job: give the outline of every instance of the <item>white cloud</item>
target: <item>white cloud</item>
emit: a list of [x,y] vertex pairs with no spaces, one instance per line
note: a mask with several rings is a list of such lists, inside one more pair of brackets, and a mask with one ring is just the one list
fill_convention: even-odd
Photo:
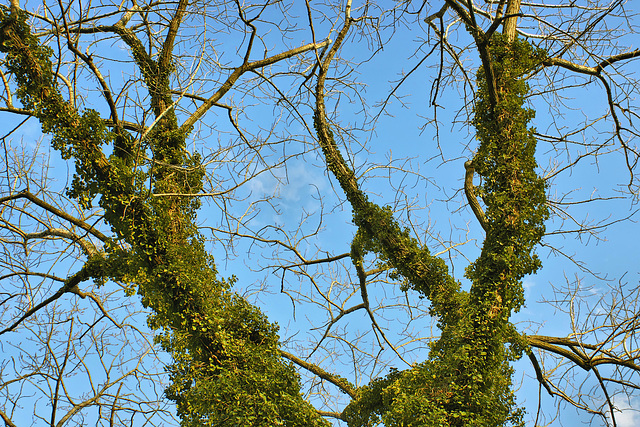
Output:
[[622,399],[619,398],[614,400],[615,405],[619,411],[615,413],[616,422],[618,427],[635,427],[640,426],[640,410],[635,408],[640,408],[640,398]]
[[[246,201],[253,203],[257,203],[256,208],[262,209],[263,215],[252,218],[251,223],[253,227],[259,226],[267,219],[269,223],[279,225],[288,224],[295,224],[309,218],[306,216],[317,214],[321,207],[318,197],[327,189],[327,179],[322,173],[322,169],[314,167],[302,161],[293,160],[285,167],[277,168],[261,174],[252,179],[247,183],[250,194]],[[273,208],[271,219],[264,215]],[[267,206],[261,202],[266,198],[270,200]]]
[[273,169],[254,178],[249,182],[249,187],[252,193],[252,199],[258,199],[275,195],[279,197],[285,202],[297,202],[307,199],[317,191],[323,190],[326,186],[326,180],[318,171],[302,162],[295,162],[285,168]]
[[525,277],[522,282],[525,294],[525,298],[528,300],[531,295],[531,292],[535,285],[533,278],[529,277]]

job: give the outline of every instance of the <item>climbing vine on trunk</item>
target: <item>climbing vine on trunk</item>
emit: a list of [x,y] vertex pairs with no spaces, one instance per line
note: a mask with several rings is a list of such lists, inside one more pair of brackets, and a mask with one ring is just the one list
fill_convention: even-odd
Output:
[[[376,253],[394,271],[393,275],[404,282],[405,289],[413,289],[431,300],[431,313],[437,317],[442,336],[431,345],[428,359],[403,372],[393,371],[387,376],[359,389],[358,396],[342,414],[351,427],[374,425],[380,422],[387,426],[489,426],[522,425],[522,410],[517,407],[511,385],[512,368],[510,364],[528,350],[525,340],[508,320],[524,303],[521,278],[539,269],[540,262],[533,252],[544,233],[544,222],[547,217],[545,181],[537,176],[535,156],[536,140],[528,124],[535,114],[524,103],[528,88],[525,77],[545,59],[545,53],[516,38],[511,42],[497,33],[486,44],[483,59],[491,61],[479,70],[474,122],[480,146],[474,158],[465,165],[469,174],[475,170],[484,181],[477,190],[487,209],[481,216],[486,235],[480,257],[467,268],[466,276],[473,284],[467,294],[449,274],[444,261],[434,256],[394,219],[390,210],[372,203],[360,189],[357,180],[341,155],[326,117],[324,102],[324,80],[332,57],[349,27],[347,21],[334,46],[325,57],[317,85],[315,123],[319,142],[330,170],[341,185],[354,211],[354,224],[359,228],[352,244],[351,257],[361,276],[363,256],[368,252]],[[491,99],[485,73],[486,69],[492,70],[492,88],[495,92]]]
[[[168,369],[172,383],[166,390],[166,396],[177,403],[177,410],[184,426],[218,425],[301,426],[327,425],[311,406],[301,398],[298,376],[291,364],[282,358],[279,348],[278,326],[270,323],[261,312],[231,290],[232,281],[218,279],[213,261],[206,251],[194,221],[200,204],[197,198],[179,194],[197,194],[202,188],[203,172],[199,157],[188,155],[185,148],[186,133],[182,132],[172,109],[168,75],[171,64],[152,59],[132,33],[116,28],[129,45],[149,91],[156,121],[143,140],[137,140],[120,126],[109,129],[96,111],[88,109],[81,114],[73,103],[64,99],[58,87],[51,59],[52,51],[32,34],[24,12],[0,7],[0,49],[6,56],[6,67],[13,75],[18,86],[17,95],[26,110],[40,121],[43,131],[52,135],[52,143],[65,159],[75,159],[76,172],[69,194],[87,208],[98,197],[105,218],[117,237],[106,242],[105,251],[86,261],[84,278],[104,282],[110,279],[131,284],[142,297],[142,303],[153,311],[148,324],[161,332],[157,340],[174,358]],[[186,3],[182,0],[169,32],[176,30]],[[153,163],[142,166],[143,154],[150,152]],[[154,197],[151,193],[170,193],[176,196]],[[103,148],[113,146],[113,154],[106,156]]]

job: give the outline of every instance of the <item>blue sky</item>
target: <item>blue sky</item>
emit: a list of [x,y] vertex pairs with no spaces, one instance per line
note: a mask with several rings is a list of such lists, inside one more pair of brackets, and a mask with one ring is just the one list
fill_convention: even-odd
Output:
[[[427,103],[436,70],[429,59],[406,80],[371,130],[350,141],[357,170],[363,173],[363,185],[379,204],[400,207],[395,217],[406,220],[407,210],[401,208],[405,202],[422,206],[411,211],[412,220],[429,226],[424,238],[436,253],[448,246],[445,242],[464,243],[447,252],[457,278],[464,282],[463,269],[479,252],[482,234],[461,193],[464,161],[471,156],[476,143],[461,111],[463,89],[450,83],[440,88],[437,131],[433,124],[433,109]],[[538,252],[545,265],[539,273],[524,280],[528,305],[513,318],[525,330],[531,333],[565,336],[571,332],[571,319],[542,300],[555,300],[554,287],[560,289],[578,282],[592,304],[603,299],[609,286],[620,279],[633,289],[638,280],[636,253],[640,226],[632,220],[616,223],[594,234],[584,233],[555,234],[547,236]],[[592,196],[618,199],[570,206],[570,215],[580,222],[607,223],[633,215],[637,208],[634,199],[623,195],[629,175],[622,156],[614,144],[597,157],[585,159],[574,168],[558,175],[549,188],[550,198],[575,202]],[[312,154],[289,169],[288,179],[276,185],[274,178],[265,178],[252,187],[281,195],[280,203],[270,216],[276,215],[279,224],[294,224],[317,204],[317,191],[324,192],[333,216],[317,239],[321,248],[333,254],[346,252],[355,228],[350,225],[350,208],[341,203],[342,195],[331,178],[327,178],[321,162]],[[359,67],[356,81],[362,85],[346,95],[367,97],[369,117],[377,115],[376,104],[388,94],[400,76],[412,69],[422,58],[416,54],[416,41],[426,36],[422,30],[402,28],[390,43],[386,43],[375,59]],[[539,97],[530,99],[538,115],[531,123],[542,133],[550,134],[554,132],[553,118],[561,128],[579,127],[581,123],[597,118],[607,111],[605,94],[599,83],[593,81],[587,86],[563,89],[564,105],[559,108],[563,115]],[[265,288],[271,286],[276,295],[255,297],[269,316],[283,326],[283,336],[305,341],[302,325],[321,323],[310,308],[303,317],[298,306],[296,318],[289,298],[278,293],[280,275],[266,277]],[[517,363],[516,382],[523,381],[518,395],[527,408],[531,425],[536,414],[538,391],[529,360]],[[538,149],[541,174],[552,173],[556,164],[563,165],[581,153],[579,144],[561,152],[542,139]],[[553,425],[574,426],[597,421],[562,404],[557,419],[545,418]],[[339,121],[357,126],[366,119],[359,103],[344,101],[338,111]],[[575,141],[593,143],[605,138],[609,123],[576,136]],[[256,280],[250,273],[237,270],[235,262],[227,260],[221,271],[239,276],[240,284]],[[556,216],[548,222],[548,232],[576,229],[575,224]],[[640,419],[637,413],[628,410],[616,420],[620,426],[635,425]],[[475,51],[471,50],[465,58],[468,72],[472,77],[478,64]],[[391,335],[401,329],[397,319],[380,316]],[[346,324],[351,328],[366,327],[367,319],[354,315]],[[554,401],[543,392],[543,403],[551,415],[555,414]],[[620,397],[616,402],[620,408],[639,407],[637,398],[628,403]],[[632,62],[620,68],[627,76],[637,72],[638,66]],[[409,352],[409,361],[419,361],[426,354],[418,349]],[[533,94],[545,90],[543,78],[532,82]],[[383,167],[391,157],[406,171]],[[379,289],[374,297],[384,301],[389,289]],[[356,45],[353,54],[355,58],[366,56]],[[401,182],[405,193],[399,196],[395,190]],[[585,78],[570,79],[567,84],[580,83]],[[580,265],[587,266],[596,276],[585,271]],[[430,333],[425,321],[424,336]],[[246,252],[239,251],[241,260]],[[220,252],[218,259],[227,257]]]
[[[307,259],[347,253],[356,228],[351,223],[351,211],[334,179],[330,177],[310,132],[311,108],[302,102],[299,111],[304,119],[267,97],[276,95],[269,85],[256,85],[261,79],[241,81],[241,89],[231,92],[221,101],[235,105],[239,125],[261,142],[274,144],[261,150],[269,169],[252,178],[222,205],[221,198],[205,198],[199,218],[222,277],[238,276],[237,289],[281,326],[281,335],[287,349],[307,356],[325,330],[328,305],[319,292],[331,297],[336,304],[348,308],[361,302],[355,283],[355,272],[348,259],[329,266],[322,265],[304,270],[282,269],[280,265],[297,261],[293,253],[272,240],[294,244]],[[397,219],[412,227],[417,238],[448,261],[455,277],[468,287],[463,275],[464,269],[479,253],[483,235],[461,192],[465,162],[477,147],[472,130],[466,123],[465,96],[471,101],[470,87],[460,83],[459,75],[444,77],[436,110],[428,103],[439,62],[437,51],[406,79],[382,112],[379,106],[399,80],[416,66],[430,49],[426,27],[410,27],[398,22],[398,30],[371,60],[373,39],[354,34],[340,55],[361,64],[349,77],[355,85],[335,88],[335,122],[354,129],[344,148],[372,199],[395,210]],[[543,301],[557,299],[553,289],[579,283],[585,299],[595,304],[608,298],[607,288],[621,280],[632,290],[638,284],[637,250],[640,227],[637,214],[629,220],[613,224],[595,235],[573,233],[548,235],[538,252],[544,263],[541,272],[524,280],[527,304],[513,319],[524,330],[534,333],[563,336],[571,332],[571,318]],[[571,217],[580,220],[611,222],[635,214],[637,200],[624,193],[629,175],[615,141],[610,148],[558,175],[550,184],[550,198],[576,202],[592,196],[617,199],[568,206]],[[312,353],[310,360],[361,385],[392,367],[407,367],[371,329],[371,320],[361,311],[350,314],[331,327],[327,347]],[[400,354],[410,363],[425,360],[425,339],[436,333],[431,320],[424,315],[428,304],[411,293],[405,294],[383,274],[369,285],[369,299],[382,307],[375,317],[392,342],[402,343]],[[226,119],[226,110],[207,113],[192,147],[205,155],[218,155],[210,167],[212,190],[219,190],[261,166],[254,151],[238,141],[237,134]],[[530,98],[537,115],[532,123],[540,133],[551,134],[557,129],[570,129],[606,113],[605,94],[597,81],[585,86],[562,91],[564,106],[550,108],[541,95]],[[584,144],[606,139],[612,124],[601,121],[595,127],[574,137],[574,144],[564,151],[541,139],[538,150],[541,175],[551,173],[555,161],[564,164],[579,155]],[[536,414],[538,388],[528,359],[516,363],[515,381],[521,388],[517,395],[528,411],[529,426]],[[208,55],[215,45],[223,60],[235,65],[239,54],[229,47],[242,45],[236,33],[223,34],[207,29]],[[593,419],[564,405],[552,426],[575,426],[587,424]],[[46,148],[46,138],[40,150],[51,155],[52,173],[59,189],[66,185],[70,168]],[[282,41],[275,26],[260,22],[259,29],[265,31],[264,45],[272,52],[282,51]],[[304,25],[306,10],[299,10],[300,30],[290,34],[289,47],[311,42],[312,38]],[[255,233],[268,241],[236,237],[225,239],[235,228],[234,220],[221,214],[222,207],[245,224],[240,234]],[[272,79],[279,89],[291,96],[296,95],[299,82],[284,74]],[[349,340],[361,344],[362,370],[352,368]],[[465,51],[463,59],[467,73],[472,77],[479,62],[474,49]],[[22,131],[28,148],[41,136],[33,119]],[[617,420],[620,427],[640,425],[639,413],[626,410]],[[576,229],[574,224],[557,216],[548,222],[547,231]],[[322,22],[316,13],[316,37],[328,33],[329,20]],[[555,403],[543,391],[542,400],[548,414],[555,415]],[[327,401],[328,407],[339,411],[346,401],[334,390],[337,399]],[[452,39],[462,46],[470,41],[462,27]],[[631,77],[640,70],[632,60],[620,70]],[[532,82],[532,93],[540,93],[547,87],[542,77]],[[640,407],[639,396],[629,401],[615,400],[620,407]],[[115,86],[122,86],[117,67],[108,68]],[[106,105],[93,99],[88,104],[106,113]],[[205,83],[215,87],[215,78],[201,71]],[[113,45],[99,53],[127,52]],[[384,347],[379,363],[365,353],[373,354]],[[185,60],[185,68],[193,68],[194,60]],[[587,266],[596,276],[580,268],[580,262]],[[310,395],[314,402],[324,401],[317,394]],[[413,312],[401,305],[410,300]],[[309,387],[315,394],[321,388]]]

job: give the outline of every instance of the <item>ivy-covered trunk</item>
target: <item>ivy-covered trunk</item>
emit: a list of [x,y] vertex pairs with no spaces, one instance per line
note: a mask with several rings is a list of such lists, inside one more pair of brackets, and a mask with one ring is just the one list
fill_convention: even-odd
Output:
[[[438,318],[442,336],[431,345],[428,359],[403,372],[393,371],[387,376],[359,389],[358,396],[345,410],[344,417],[351,427],[372,425],[381,421],[387,426],[489,426],[522,425],[522,411],[517,407],[511,385],[512,368],[510,364],[528,350],[525,341],[509,320],[512,313],[520,309],[524,302],[521,278],[539,269],[540,263],[533,252],[544,232],[544,221],[548,215],[545,203],[545,182],[536,175],[535,138],[528,124],[534,113],[523,105],[528,89],[525,75],[541,63],[546,54],[515,38],[511,41],[499,34],[484,42],[482,59],[484,63],[479,72],[474,123],[480,145],[474,158],[466,164],[467,172],[477,171],[484,181],[477,191],[486,205],[486,214],[474,208],[486,233],[481,255],[467,270],[466,277],[472,281],[470,292],[461,290],[460,285],[449,273],[443,260],[434,256],[394,219],[390,210],[372,203],[361,190],[355,176],[340,153],[326,117],[324,101],[324,83],[331,60],[350,27],[347,20],[333,47],[325,57],[317,85],[315,127],[328,167],[340,184],[354,211],[354,224],[359,228],[352,244],[351,256],[363,286],[365,279],[361,261],[367,252],[373,252],[392,269],[407,289],[411,288],[431,300],[431,313]],[[486,69],[491,73],[489,82],[486,77]]]
[[[78,111],[73,103],[64,99],[58,87],[51,60],[52,51],[31,34],[24,12],[0,7],[0,50],[6,54],[7,68],[13,73],[18,86],[17,95],[25,108],[39,120],[45,133],[51,134],[54,147],[67,159],[75,160],[76,174],[68,193],[87,208],[96,198],[116,236],[102,252],[85,262],[83,280],[114,280],[129,283],[142,297],[143,304],[153,311],[148,324],[162,332],[158,340],[174,359],[168,369],[172,382],[166,391],[167,397],[175,401],[184,426],[216,425],[299,426],[327,425],[325,420],[301,397],[298,377],[293,367],[280,355],[278,330],[259,310],[231,291],[232,282],[219,279],[194,222],[200,203],[194,195],[201,191],[203,172],[199,156],[187,154],[185,143],[188,134],[181,131],[172,105],[169,81],[172,43],[187,2],[181,1],[170,25],[162,53],[157,60],[151,57],[137,38],[125,28],[113,27],[129,45],[149,92],[155,122],[138,140],[113,119],[111,130],[95,110]],[[84,56],[69,42],[71,50],[88,63],[92,59]],[[110,147],[113,155],[104,155]],[[145,157],[150,155],[151,161],[146,164]]]
[[510,390],[511,374],[510,363],[521,356],[527,345],[509,321],[510,316],[524,305],[522,279],[525,275],[534,273],[541,265],[533,250],[544,234],[544,222],[548,216],[545,181],[536,175],[535,149],[536,141],[528,122],[534,117],[533,111],[525,107],[524,102],[529,89],[526,80],[527,74],[540,64],[545,54],[517,38],[510,42],[500,34],[494,34],[488,47],[497,97],[494,105],[490,102],[484,68],[478,72],[478,86],[474,122],[480,144],[471,165],[483,179],[478,192],[485,204],[486,236],[480,257],[466,269],[466,277],[472,281],[465,324],[461,325],[462,347],[458,354],[464,354],[459,370],[463,372],[469,408],[480,413],[484,412],[490,422],[484,425],[502,425],[508,420],[516,423],[518,410],[514,410],[513,394]]

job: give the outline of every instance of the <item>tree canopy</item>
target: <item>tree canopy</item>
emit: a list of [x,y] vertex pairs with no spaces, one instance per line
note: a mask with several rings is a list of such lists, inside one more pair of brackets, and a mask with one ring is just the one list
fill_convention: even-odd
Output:
[[[96,425],[271,426],[491,426],[550,425],[569,407],[600,424],[618,426],[633,417],[634,393],[640,388],[639,297],[636,268],[589,260],[589,240],[604,241],[622,226],[626,231],[619,254],[633,250],[638,197],[638,91],[635,11],[626,1],[531,3],[518,0],[415,2],[248,2],[232,1],[18,2],[0,6],[0,34],[4,168],[1,172],[2,231],[1,314],[0,415],[6,424]],[[540,294],[542,302],[531,298],[532,277]]]

